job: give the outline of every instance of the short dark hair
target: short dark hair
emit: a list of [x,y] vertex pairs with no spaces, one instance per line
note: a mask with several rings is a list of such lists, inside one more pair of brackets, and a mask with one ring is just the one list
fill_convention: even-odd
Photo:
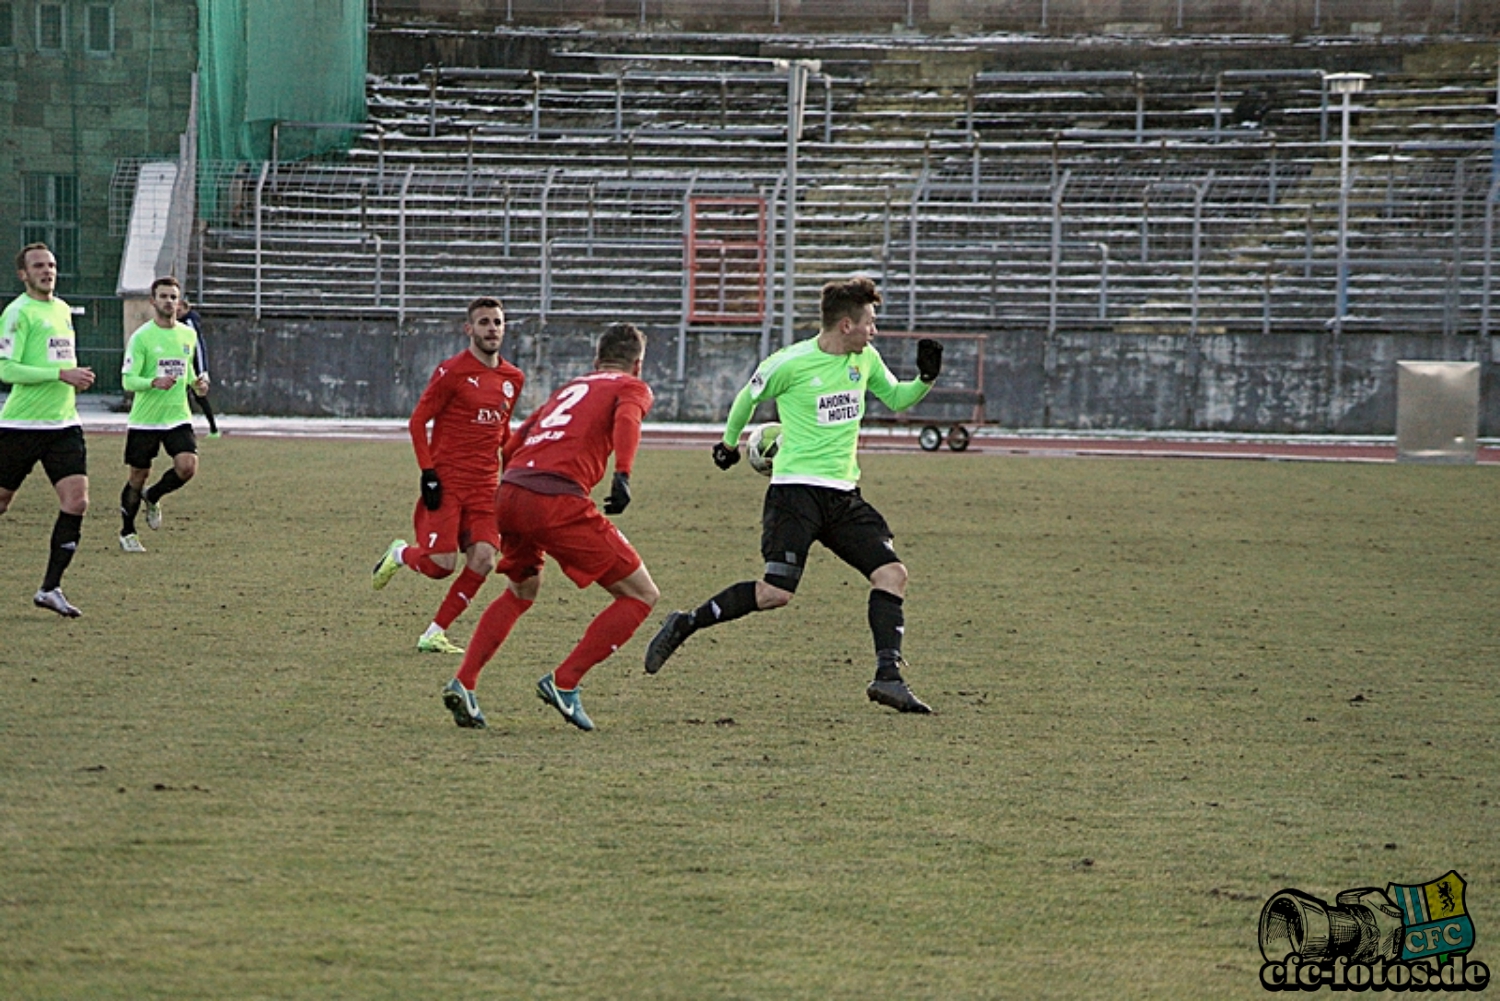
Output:
[[27,268],[26,258],[29,253],[34,250],[40,250],[52,253],[47,244],[43,242],[33,242],[23,247],[16,255],[16,271],[23,271]]
[[617,322],[608,326],[599,339],[596,354],[596,364],[605,365],[629,366],[644,356],[646,340],[644,333],[633,324],[626,322]]
[[829,328],[845,317],[857,319],[866,305],[879,306],[882,302],[882,296],[872,279],[862,276],[843,281],[832,281],[824,284],[821,295],[821,320],[823,328]]
[[162,276],[153,281],[150,287],[150,295],[153,299],[157,288],[170,285],[177,288],[181,294],[182,287],[180,282],[174,276]]
[[503,304],[499,298],[488,296],[481,296],[473,300],[468,304],[466,312],[466,319],[471,321],[476,311],[483,309],[497,309],[504,313]]

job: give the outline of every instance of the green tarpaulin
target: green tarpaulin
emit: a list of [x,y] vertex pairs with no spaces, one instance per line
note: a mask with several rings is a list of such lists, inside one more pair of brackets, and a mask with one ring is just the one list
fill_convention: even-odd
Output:
[[347,147],[358,132],[352,129],[303,127],[309,124],[332,125],[365,121],[366,27],[365,0],[200,0],[200,104],[198,156],[207,161],[257,161],[271,158],[273,125],[279,121],[278,160],[291,160]]

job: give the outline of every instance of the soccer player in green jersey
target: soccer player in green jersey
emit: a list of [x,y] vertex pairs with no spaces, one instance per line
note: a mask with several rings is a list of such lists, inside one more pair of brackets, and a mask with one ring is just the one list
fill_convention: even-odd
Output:
[[13,385],[0,416],[0,515],[6,511],[20,486],[39,461],[57,492],[60,509],[52,531],[50,555],[41,587],[34,596],[34,605],[76,619],[82,612],[67,600],[60,588],[61,578],[76,552],[89,499],[85,442],[76,407],[76,391],[88,389],[95,381],[92,369],[77,366],[76,344],[69,305],[55,295],[58,269],[56,259],[46,244],[32,243],[16,255],[16,270],[26,290],[0,313],[0,379]]
[[739,437],[759,402],[776,399],[782,432],[763,508],[762,554],[766,562],[763,579],[733,584],[691,612],[671,612],[647,648],[644,667],[653,675],[688,637],[699,630],[789,603],[800,581],[812,543],[816,540],[871,581],[867,620],[874,639],[876,674],[866,691],[870,700],[903,712],[929,713],[932,709],[913,694],[902,675],[903,602],[909,575],[893,549],[893,535],[880,513],[859,495],[856,450],[867,389],[895,412],[912,407],[927,394],[941,369],[942,347],[935,339],[920,339],[917,354],[918,380],[898,382],[873,346],[880,294],[873,281],[863,277],[825,284],[821,299],[821,331],[817,337],[788,346],[764,360],[733,403],[721,441],[713,447],[714,462],[725,471],[741,460]]
[[[156,279],[151,285],[151,303],[155,318],[135,331],[127,343],[122,371],[122,388],[135,394],[128,420],[124,457],[130,472],[120,500],[122,524],[119,542],[124,552],[145,553],[134,523],[144,501],[147,526],[158,530],[162,520],[160,501],[192,479],[198,470],[197,444],[187,397],[190,382],[199,395],[207,392],[207,378],[196,369],[197,333],[192,327],[176,319],[181,290],[178,280],[170,276]],[[146,488],[153,460],[163,448],[173,462],[153,486]]]

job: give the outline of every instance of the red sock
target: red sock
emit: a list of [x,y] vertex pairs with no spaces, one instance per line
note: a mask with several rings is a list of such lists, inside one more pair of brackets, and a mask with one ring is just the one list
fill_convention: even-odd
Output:
[[500,597],[491,602],[482,615],[467,646],[457,677],[461,684],[471,691],[475,690],[480,672],[504,641],[520,616],[531,607],[534,602],[520,599],[508,587]]
[[585,673],[625,644],[650,613],[651,606],[635,598],[619,597],[599,613],[593,620],[578,644],[554,673],[554,681],[557,688],[567,690],[576,688]]
[[446,630],[472,602],[484,582],[485,576],[477,573],[465,566],[463,571],[453,583],[432,621],[440,628]]
[[430,559],[431,550],[409,545],[402,552],[401,561],[405,566],[433,579],[444,579],[452,573],[452,569],[445,569]]

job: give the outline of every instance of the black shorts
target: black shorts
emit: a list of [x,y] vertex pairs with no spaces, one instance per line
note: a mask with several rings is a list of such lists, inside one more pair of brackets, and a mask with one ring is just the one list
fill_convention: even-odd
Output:
[[799,485],[771,485],[766,492],[763,510],[762,554],[766,562],[765,582],[781,589],[794,592],[802,574],[813,541],[820,542],[836,556],[868,578],[878,568],[900,561],[892,545],[893,535],[881,514],[861,497],[858,489],[844,491],[823,487]]
[[40,460],[52,485],[72,475],[87,475],[86,448],[82,426],[74,426],[69,428],[37,430],[0,429],[0,488],[10,491],[16,491]]
[[185,423],[166,430],[130,428],[127,433],[124,455],[125,463],[132,468],[149,470],[159,450],[164,449],[168,455],[174,457],[183,453],[197,453],[196,435],[190,423]]

